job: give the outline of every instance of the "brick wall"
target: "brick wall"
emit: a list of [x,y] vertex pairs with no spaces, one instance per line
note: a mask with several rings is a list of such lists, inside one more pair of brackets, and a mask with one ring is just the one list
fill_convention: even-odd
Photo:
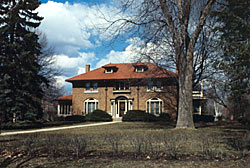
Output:
[[139,85],[134,84],[130,86],[130,93],[114,93],[113,90],[114,83],[111,81],[108,82],[98,81],[98,92],[86,93],[85,92],[85,83],[83,82],[74,83],[73,86],[73,95],[72,99],[73,109],[73,115],[82,115],[84,111],[84,101],[90,98],[93,98],[98,100],[98,108],[102,110],[106,111],[109,113],[111,110],[111,99],[114,99],[120,96],[125,96],[129,98],[133,98],[133,109],[146,110],[146,102],[148,99],[155,98],[159,98],[163,100],[163,111],[172,115],[172,119],[176,117],[177,105],[177,98],[176,94],[177,94],[176,86],[163,85],[163,88],[161,92],[148,92],[147,89],[147,85],[145,84],[137,84]]

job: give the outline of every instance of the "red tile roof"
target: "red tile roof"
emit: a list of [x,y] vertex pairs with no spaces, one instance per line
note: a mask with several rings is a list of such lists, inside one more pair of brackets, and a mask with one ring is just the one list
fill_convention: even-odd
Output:
[[66,95],[68,96],[64,96],[56,98],[55,100],[60,101],[66,101],[64,100],[68,101],[66,100],[71,101],[72,101],[72,95]]
[[[110,63],[94,70],[76,76],[68,79],[65,81],[70,82],[76,81],[91,80],[103,80],[122,79],[134,79],[153,78],[158,78],[177,77],[176,73],[169,71],[158,66],[152,63],[124,63],[114,64]],[[141,73],[135,72],[135,66],[147,66],[148,68],[147,70]],[[104,73],[106,67],[116,67],[118,70],[116,72],[110,73]]]

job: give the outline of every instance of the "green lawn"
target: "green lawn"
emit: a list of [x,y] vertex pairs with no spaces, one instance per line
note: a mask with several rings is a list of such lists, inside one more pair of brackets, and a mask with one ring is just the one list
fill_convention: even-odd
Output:
[[74,167],[163,167],[219,167],[241,167],[248,168],[250,161],[250,128],[246,126],[228,124],[215,126],[198,125],[198,129],[174,129],[173,125],[166,123],[141,123],[137,122],[133,123],[124,122],[115,124],[58,131],[45,133],[0,137],[0,149],[1,153],[0,162],[0,167],[63,167],[67,168]]

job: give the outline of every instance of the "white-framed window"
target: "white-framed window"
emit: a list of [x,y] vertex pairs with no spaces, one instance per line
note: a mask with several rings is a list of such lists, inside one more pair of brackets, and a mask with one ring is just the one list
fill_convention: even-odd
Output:
[[84,109],[85,109],[84,113],[87,114],[92,112],[96,110],[97,108],[98,110],[98,100],[93,98],[89,98],[91,99],[88,99],[84,101]]
[[147,100],[146,105],[147,103],[147,112],[153,114],[158,115],[162,113],[163,109],[163,101],[161,99],[157,98],[155,98]]
[[115,85],[114,90],[118,90],[116,91],[121,90],[130,90],[129,83],[123,82],[117,82]]
[[72,115],[72,105],[71,104],[59,103],[58,106],[58,115],[61,116]]
[[90,90],[90,83],[89,82],[85,84],[85,90],[88,91]]

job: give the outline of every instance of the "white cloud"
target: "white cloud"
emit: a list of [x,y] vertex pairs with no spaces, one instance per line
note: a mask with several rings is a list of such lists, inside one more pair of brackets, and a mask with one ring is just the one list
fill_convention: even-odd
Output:
[[97,68],[109,63],[121,63],[134,62],[134,61],[136,58],[136,51],[133,45],[132,44],[128,46],[125,50],[126,51],[117,51],[111,50],[109,54],[107,55],[106,56],[106,57],[102,59],[96,64],[96,68]]
[[[118,10],[112,6],[108,6],[104,4],[97,6],[96,5],[90,6],[87,4],[81,3],[69,4],[68,2],[62,3],[58,2],[48,1],[47,3],[41,4],[38,10],[40,16],[44,17],[44,18],[39,28],[47,37],[50,44],[54,46],[57,53],[60,54],[75,55],[79,49],[87,49],[96,47],[96,45],[100,45],[99,39],[104,33],[100,33],[101,29],[98,28],[102,27],[106,27],[107,23],[102,15],[104,15],[108,17],[113,16],[117,16],[113,13]],[[93,36],[96,36],[94,40]]]
[[81,74],[86,72],[85,69],[85,67],[78,67],[78,71],[77,74]]
[[56,76],[55,79],[56,79],[56,83],[57,87],[61,87],[65,85],[65,80],[68,78],[65,76]]
[[[65,4],[50,1],[45,4],[41,4],[41,5],[38,9],[39,15],[45,17],[40,26],[40,30],[45,33],[47,37],[50,44],[54,45],[57,51],[59,51],[57,47],[61,47],[60,48],[62,52],[65,48],[65,51],[69,51],[70,49],[77,50],[81,48],[85,49],[93,47],[93,45],[89,39],[90,37],[90,33],[82,30],[83,26],[81,24],[82,20],[81,15],[81,13],[84,13],[85,6],[77,6],[71,5],[66,2]],[[82,8],[81,12],[78,8]]]
[[75,75],[85,72],[85,65],[90,62],[96,59],[94,53],[79,53],[79,56],[77,57],[70,57],[66,55],[56,55],[55,58],[55,66],[56,66],[63,71],[64,74],[69,77]]
[[[56,59],[55,63],[58,68],[62,70],[64,76],[58,76],[57,80],[59,84],[65,85],[65,79],[85,72],[85,65],[88,63],[92,64],[92,67],[98,67],[106,63],[113,62],[128,62],[132,56],[129,46],[125,51],[117,52],[119,51],[112,51],[104,58],[97,58],[94,52],[96,47],[102,45],[101,41],[107,37],[112,38],[112,34],[107,35],[101,31],[100,27],[106,27],[108,23],[103,19],[103,15],[110,19],[121,17],[117,13],[118,9],[111,4],[102,4],[89,6],[87,3],[76,3],[72,4],[67,2],[63,3],[59,2],[49,1],[46,3],[41,4],[37,11],[40,16],[44,17],[44,18],[39,28],[41,32],[47,36],[48,44],[55,49],[55,55]],[[97,60],[101,60],[96,65],[95,64]],[[69,87],[68,83],[66,87]]]

